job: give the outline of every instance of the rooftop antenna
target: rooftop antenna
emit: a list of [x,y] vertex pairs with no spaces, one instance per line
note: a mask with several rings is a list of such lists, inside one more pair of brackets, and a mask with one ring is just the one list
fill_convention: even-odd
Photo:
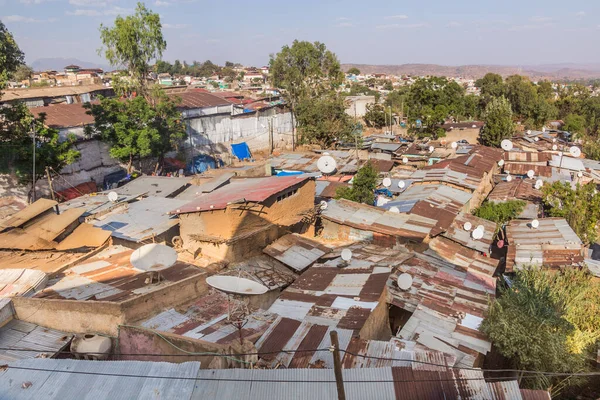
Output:
[[341,256],[342,260],[346,261],[346,262],[350,261],[353,255],[351,250],[349,249],[343,249],[341,252]]
[[558,149],[558,146],[555,144],[552,145],[552,150],[555,151]]
[[143,246],[133,251],[130,257],[130,263],[135,268],[142,271],[150,272],[150,277],[146,281],[147,284],[154,282],[154,277],[159,283],[162,277],[160,271],[167,269],[174,265],[177,261],[178,255],[175,249],[162,244],[152,243]]
[[398,182],[398,188],[403,189],[404,189],[406,185],[404,181],[402,180]]
[[535,189],[539,190],[540,189],[541,189],[543,185],[543,181],[541,179],[537,179],[539,180],[536,180],[535,185]]
[[454,149],[456,149],[458,146],[457,142],[452,142],[451,144],[451,148]]
[[478,228],[472,231],[472,238],[476,240],[483,238],[483,231]]
[[580,157],[581,153],[581,150],[577,147],[575,146],[571,146],[569,150],[570,155],[577,158]]
[[435,149],[434,146],[429,146],[429,152],[432,153],[433,153]]
[[109,201],[113,203],[115,203],[118,199],[118,193],[117,193],[113,191],[109,192],[107,196]]
[[328,203],[326,201],[322,200],[319,205],[320,210],[326,210],[328,206]]
[[513,145],[512,141],[508,139],[504,139],[501,143],[501,148],[506,151],[509,151],[513,149]]
[[409,161],[407,157],[403,157],[402,162],[405,164],[409,163],[407,162]]
[[533,221],[532,219],[531,226],[533,229],[537,229],[539,226],[539,221],[536,219],[534,219]]
[[382,184],[383,182],[383,186],[387,188],[391,186],[392,182],[390,178],[386,177],[385,179],[384,177]]
[[501,168],[503,166],[505,162],[504,159],[500,159],[498,162],[498,164]]
[[317,164],[319,171],[325,175],[329,175],[335,172],[336,170],[337,165],[335,160],[332,156],[326,155],[324,155],[318,159]]
[[535,174],[534,170],[529,170],[527,171],[527,175],[531,180],[535,175]]
[[512,181],[512,177],[509,173],[506,178],[507,183],[508,182],[511,182]]
[[470,231],[472,229],[472,225],[470,221],[469,223],[467,220],[463,226],[466,231]]
[[401,290],[405,291],[409,290],[412,286],[413,282],[413,279],[411,275],[407,273],[403,273],[398,276],[396,281],[398,286]]

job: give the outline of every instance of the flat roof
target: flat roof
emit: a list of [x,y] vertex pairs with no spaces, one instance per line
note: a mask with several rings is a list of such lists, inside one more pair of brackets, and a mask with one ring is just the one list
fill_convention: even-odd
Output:
[[77,95],[104,90],[112,90],[112,88],[97,84],[92,85],[60,86],[50,87],[19,89],[10,89],[4,90],[0,101],[4,102],[16,100],[23,100],[50,97],[61,97],[71,95]]

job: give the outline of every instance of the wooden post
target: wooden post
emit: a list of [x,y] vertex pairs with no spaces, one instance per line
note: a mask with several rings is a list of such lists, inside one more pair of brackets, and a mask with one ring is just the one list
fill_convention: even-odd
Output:
[[334,370],[336,382],[338,396],[338,400],[346,400],[343,381],[341,361],[339,351],[339,345],[337,331],[331,331],[330,334],[331,343],[333,348]]

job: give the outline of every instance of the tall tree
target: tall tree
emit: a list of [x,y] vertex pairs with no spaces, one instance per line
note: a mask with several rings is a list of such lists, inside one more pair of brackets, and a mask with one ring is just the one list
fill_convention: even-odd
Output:
[[528,119],[533,113],[533,111],[537,103],[537,90],[531,81],[526,77],[518,75],[513,75],[508,77],[507,78],[505,84],[505,96],[509,101],[515,115],[522,119]]
[[25,64],[20,64],[12,75],[12,77],[15,81],[20,82],[29,79],[33,76],[33,69]]
[[356,202],[373,205],[375,200],[375,196],[374,192],[377,185],[378,172],[374,165],[369,161],[358,170],[357,174],[353,177],[353,182],[351,187],[341,187],[336,190],[336,199],[342,198]]
[[345,111],[345,106],[343,98],[339,94],[332,92],[323,94],[319,97],[302,99],[297,106],[297,116],[298,128],[301,134],[302,143],[308,143],[317,144],[324,148],[331,146],[334,142],[346,140],[350,139],[353,128],[349,117]]
[[498,147],[503,139],[511,137],[514,131],[514,123],[513,123],[511,106],[507,99],[503,97],[498,98],[492,98],[486,107],[483,116],[485,124],[481,130],[480,137],[482,143],[487,146]]
[[4,24],[0,20],[0,99],[1,97],[1,90],[5,88],[6,82],[9,78],[11,74],[17,70],[18,66],[24,64],[24,54],[19,48],[13,36],[6,28]]
[[366,112],[364,116],[365,122],[368,127],[373,127],[378,129],[382,128],[388,124],[389,117],[386,113],[385,105],[379,104],[367,104],[366,108]]
[[[290,108],[293,116],[296,112],[296,108],[302,99],[307,98],[317,97],[338,87],[343,81],[343,75],[341,71],[339,62],[335,54],[328,50],[323,43],[302,41],[295,40],[291,46],[283,46],[280,52],[275,55],[271,55],[270,64],[270,80],[273,86],[280,89]],[[294,143],[296,134],[295,123],[293,123],[293,133]]]
[[172,73],[175,74],[181,74],[182,72],[182,65],[180,61],[181,60],[175,60],[174,65],[173,63]]
[[137,3],[135,14],[125,17],[117,16],[113,28],[100,24],[100,34],[103,45],[98,51],[114,66],[122,65],[126,68],[133,83],[134,88],[144,95],[148,95],[148,75],[151,69],[150,64],[152,60],[160,59],[166,47],[166,42],[163,37],[159,15],[148,10],[143,3]]

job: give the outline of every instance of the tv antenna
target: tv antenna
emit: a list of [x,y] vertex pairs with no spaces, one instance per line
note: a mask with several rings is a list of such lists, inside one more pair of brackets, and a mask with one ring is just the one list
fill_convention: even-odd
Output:
[[332,156],[326,155],[324,155],[318,159],[317,164],[319,171],[325,175],[329,175],[335,172],[336,170],[337,164],[335,160]]
[[390,178],[386,177],[385,179],[384,177],[382,184],[383,182],[383,186],[387,188],[391,186],[392,182]]
[[532,219],[531,226],[533,229],[537,229],[539,226],[539,221],[536,219],[534,219],[533,221]]
[[457,142],[452,142],[451,144],[451,148],[454,149],[456,149],[458,146]]
[[539,180],[536,180],[535,185],[535,189],[539,190],[540,189],[541,189],[543,185],[543,181],[541,179],[537,179]]
[[136,269],[143,271],[150,272],[150,276],[146,283],[151,284],[154,280],[155,277],[159,283],[162,277],[160,272],[173,266],[177,261],[178,255],[175,249],[161,244],[152,243],[143,246],[135,250],[130,257],[130,264]]
[[403,180],[402,180],[398,182],[398,188],[403,189],[405,188],[406,184]]
[[401,290],[405,291],[409,290],[412,286],[413,282],[413,279],[411,275],[407,273],[403,273],[398,276],[396,281],[398,286]]
[[506,151],[509,151],[513,149],[513,145],[512,141],[508,139],[504,139],[501,143],[501,148]]
[[466,231],[470,231],[472,229],[472,225],[470,221],[469,223],[467,220],[463,226]]
[[570,155],[577,158],[581,156],[581,150],[576,146],[571,146],[569,150]]
[[534,170],[529,170],[527,171],[527,175],[531,180],[535,175],[535,174]]
[[407,162],[409,161],[407,157],[403,157],[402,162],[405,164],[409,163]]
[[110,202],[115,203],[118,199],[118,193],[112,191],[108,193],[107,197]]

